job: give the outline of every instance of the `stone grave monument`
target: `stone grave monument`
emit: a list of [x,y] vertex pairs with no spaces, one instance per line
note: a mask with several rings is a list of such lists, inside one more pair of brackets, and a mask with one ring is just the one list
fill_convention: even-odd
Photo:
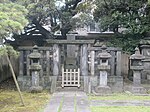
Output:
[[144,59],[144,56],[140,54],[139,48],[135,48],[135,54],[131,55],[130,58],[131,63],[130,68],[133,72],[133,85],[131,91],[133,93],[146,93],[146,89],[141,86],[141,73],[144,67],[143,66],[142,60]]
[[29,68],[31,72],[32,78],[32,80],[31,85],[32,83],[30,90],[32,92],[41,92],[43,88],[40,86],[39,85],[39,74],[41,69],[41,65],[39,63],[41,56],[41,55],[38,51],[38,47],[35,45],[33,48],[33,52],[30,54],[28,56],[31,61],[31,66],[30,64]]

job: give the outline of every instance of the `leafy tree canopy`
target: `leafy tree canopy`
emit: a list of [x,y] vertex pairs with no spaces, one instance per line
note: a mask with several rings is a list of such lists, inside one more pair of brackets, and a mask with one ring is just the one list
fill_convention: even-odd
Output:
[[[94,11],[94,16],[95,20],[99,23],[100,27],[103,31],[106,31],[108,28],[114,31],[115,32],[120,32],[120,30],[122,30],[121,33],[125,35],[121,36],[121,41],[120,43],[124,50],[130,51],[134,48],[129,48],[132,47],[136,47],[138,42],[133,42],[138,40],[139,41],[142,37],[143,39],[144,34],[150,30],[150,11],[149,0],[96,0],[95,2],[96,6],[95,13]],[[127,40],[127,42],[123,41],[126,40]]]
[[[50,25],[51,31],[54,32],[58,30],[60,30],[63,36],[65,36],[67,32],[71,30],[72,28],[71,18],[77,13],[76,7],[77,9],[78,3],[82,1],[83,0],[13,0],[14,2],[22,5],[26,7],[28,10],[29,11],[28,16],[29,21],[37,25]],[[57,1],[57,5],[56,3]],[[60,2],[60,6],[59,4]]]
[[[10,37],[10,34],[15,33],[19,33],[23,30],[24,26],[28,23],[28,20],[24,17],[26,16],[28,12],[25,8],[25,7],[11,2],[7,0],[3,0],[1,1],[0,2],[0,35],[1,45],[3,45],[3,38],[4,40],[8,37]],[[4,47],[0,47],[0,55],[6,54],[8,53],[10,55],[17,55],[17,51],[16,53],[11,46],[2,46]]]
[[26,8],[22,6],[14,3],[8,2],[1,2],[0,5],[0,38],[3,38],[4,39],[12,33],[19,33],[27,23],[28,22],[26,18],[25,17],[28,11],[25,9]]

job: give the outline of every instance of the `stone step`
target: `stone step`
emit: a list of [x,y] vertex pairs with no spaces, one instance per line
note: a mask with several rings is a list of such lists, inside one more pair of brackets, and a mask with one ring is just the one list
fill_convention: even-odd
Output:
[[56,91],[60,91],[58,92],[63,91],[83,91],[83,86],[79,87],[80,88],[76,87],[67,87],[61,88],[63,87],[57,87]]

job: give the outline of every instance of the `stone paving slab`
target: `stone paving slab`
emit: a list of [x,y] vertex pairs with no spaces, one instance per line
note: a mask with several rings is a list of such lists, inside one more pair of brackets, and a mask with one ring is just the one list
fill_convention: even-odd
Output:
[[66,92],[66,91],[64,92],[60,92],[54,93],[51,99],[50,100],[50,101],[44,111],[45,112],[58,112],[58,111],[60,107],[61,105],[62,107],[60,112],[91,112],[89,107],[88,96],[87,97],[86,93],[78,91],[72,91]]
[[59,108],[61,102],[63,98],[63,95],[65,94],[61,93],[55,93],[52,95],[52,99],[51,97],[50,101],[47,106],[44,110],[44,112],[57,112]]
[[91,112],[89,106],[88,98],[86,94],[87,93],[79,92],[76,94],[76,102],[77,106],[76,104],[77,112]]
[[126,101],[128,100],[91,100],[90,105],[93,106],[150,106],[150,101],[145,101],[133,100],[129,101],[131,100]]
[[75,106],[74,102],[75,98],[74,100],[76,92],[64,92],[64,100],[62,105],[62,109],[61,112],[75,112]]

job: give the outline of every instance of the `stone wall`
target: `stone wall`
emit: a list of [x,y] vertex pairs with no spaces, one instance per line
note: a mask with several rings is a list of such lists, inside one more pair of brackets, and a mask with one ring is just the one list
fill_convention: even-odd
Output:
[[[5,55],[4,55],[0,57],[0,65],[1,63],[0,68],[0,82],[1,82],[11,77],[12,76],[8,63]],[[18,58],[16,57],[11,56],[10,59],[12,65],[15,73],[18,77]]]
[[[20,86],[21,90],[24,90],[29,91],[31,86],[33,86],[31,84],[32,80],[31,82],[32,78],[31,76],[18,76],[17,79]],[[39,85],[43,87],[43,89],[45,89],[50,90],[51,86],[52,76],[43,76],[39,78],[39,82],[40,80]]]

